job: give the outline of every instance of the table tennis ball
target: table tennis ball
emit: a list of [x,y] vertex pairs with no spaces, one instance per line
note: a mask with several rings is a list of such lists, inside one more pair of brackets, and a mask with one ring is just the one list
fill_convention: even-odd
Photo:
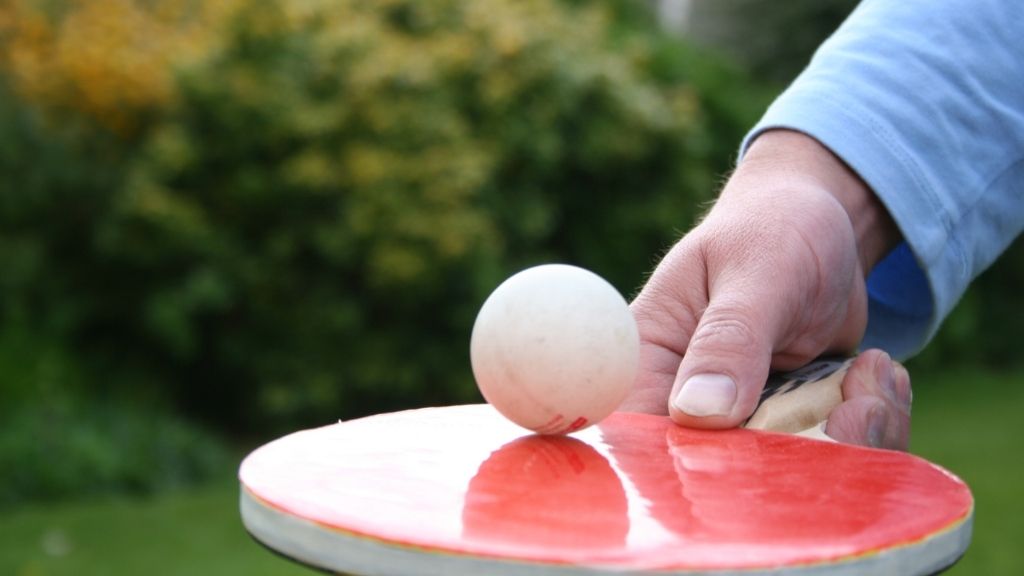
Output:
[[638,365],[639,339],[635,321],[626,302],[613,286],[593,272],[569,265],[549,264],[526,269],[512,276],[496,288],[480,309],[472,332],[470,348],[473,373],[483,397],[504,416],[523,427],[544,434],[568,433],[596,423],[613,412],[626,397],[632,385]]

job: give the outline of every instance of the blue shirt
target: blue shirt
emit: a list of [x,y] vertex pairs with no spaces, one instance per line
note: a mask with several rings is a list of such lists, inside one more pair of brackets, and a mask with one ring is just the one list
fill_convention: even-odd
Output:
[[882,347],[898,358],[912,355],[924,346],[976,276],[989,266],[1024,228],[1024,0],[865,0],[817,53],[796,81],[777,99],[744,141],[743,151],[758,134],[771,128],[788,128],[809,134],[832,150],[865,180],[889,211],[903,234],[904,242],[873,270],[868,278],[869,320],[863,347]]

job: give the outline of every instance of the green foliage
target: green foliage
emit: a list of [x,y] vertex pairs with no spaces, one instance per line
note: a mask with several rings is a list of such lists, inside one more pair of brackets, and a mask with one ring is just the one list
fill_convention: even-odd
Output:
[[148,494],[167,489],[191,485],[209,478],[213,472],[222,468],[227,452],[221,443],[194,426],[160,411],[142,410],[138,405],[94,400],[73,402],[65,398],[51,399],[21,409],[7,416],[0,432],[0,466],[5,471],[0,480],[0,510],[35,500],[50,500],[118,493]]
[[814,51],[842,22],[857,5],[859,0],[789,0],[785,2],[765,2],[761,0],[717,0],[713,2],[694,2],[688,33],[702,43],[714,46],[731,56],[758,79],[783,85],[791,81],[805,67]]
[[[225,428],[277,430],[399,407],[477,400],[468,365],[468,338],[475,312],[489,291],[508,274],[529,264],[558,259],[590,267],[629,293],[711,194],[762,102],[739,73],[658,33],[653,22],[617,2],[303,1],[241,2],[231,18],[218,19],[202,54],[174,64],[174,94],[151,101],[132,117],[128,108],[74,109],[22,91],[14,74],[0,112],[13,128],[2,136],[0,168],[8,176],[0,192],[0,255],[7,273],[0,283],[0,322],[18,325],[83,366],[81,389],[119,394],[143,388]],[[95,77],[124,82],[116,67],[91,56]]]
[[[114,398],[108,380],[120,378],[118,372],[69,352],[59,340],[33,331],[20,322],[8,321],[0,332],[0,395],[4,399],[0,406],[0,460],[0,510],[35,501],[117,493],[145,494],[200,483],[222,468],[228,454],[221,440],[194,424],[171,414],[159,397],[158,389],[123,390]],[[128,374],[138,380],[139,373]]]

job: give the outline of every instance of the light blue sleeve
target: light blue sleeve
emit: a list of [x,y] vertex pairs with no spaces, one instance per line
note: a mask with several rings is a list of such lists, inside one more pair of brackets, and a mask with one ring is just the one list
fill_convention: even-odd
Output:
[[855,170],[888,208],[906,241],[874,269],[869,278],[869,324],[863,347],[880,347],[902,359],[924,347],[975,277],[988,267],[1024,228],[1024,0],[865,0],[816,54],[806,69],[770,108],[744,141],[742,151],[762,131],[785,127],[807,133],[823,143]]

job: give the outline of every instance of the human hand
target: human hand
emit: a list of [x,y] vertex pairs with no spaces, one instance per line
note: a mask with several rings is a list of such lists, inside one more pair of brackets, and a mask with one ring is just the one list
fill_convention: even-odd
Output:
[[[850,353],[862,339],[867,319],[866,273],[898,240],[897,229],[870,190],[849,168],[813,139],[795,132],[771,131],[757,139],[705,219],[671,249],[632,304],[641,337],[640,373],[623,410],[666,413],[682,425],[705,428],[737,427],[751,414],[770,370],[792,370],[825,353]],[[879,363],[896,369],[888,358],[871,354],[851,368],[844,383],[844,403],[834,411],[826,430],[832,437],[861,444],[878,438],[876,421],[901,422],[899,393],[894,392],[887,403],[881,391],[890,388],[868,370]],[[905,423],[881,434],[882,445],[905,448],[909,434],[909,407]],[[905,381],[909,403],[909,377],[888,379]]]
[[861,353],[853,362],[846,374],[841,385],[843,402],[832,411],[826,425],[825,434],[838,441],[853,444],[902,450],[909,448],[912,396],[910,375],[904,366],[894,361],[884,351],[873,349]]

